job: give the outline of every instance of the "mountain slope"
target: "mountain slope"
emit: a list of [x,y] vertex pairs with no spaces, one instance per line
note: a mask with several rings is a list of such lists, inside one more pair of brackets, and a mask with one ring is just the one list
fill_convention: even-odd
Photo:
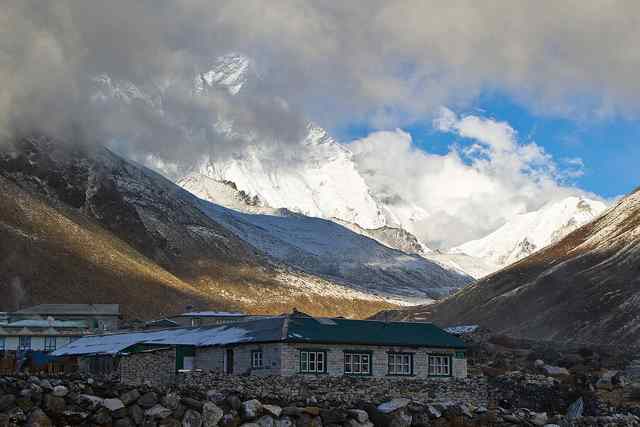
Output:
[[446,300],[431,306],[418,307],[395,313],[395,317],[409,319],[426,319],[445,325],[477,323],[497,331],[520,337],[563,340],[577,342],[617,343],[622,344],[640,339],[640,191],[635,191],[594,221],[583,226],[556,243],[459,292]]
[[[13,301],[3,300],[0,308],[12,309],[17,299],[23,304],[50,302],[119,302],[127,315],[158,315],[181,310],[188,304],[246,310],[250,312],[278,312],[296,307],[320,314],[362,316],[390,304],[379,298],[271,261],[268,257],[204,213],[199,206],[199,199],[155,173],[126,161],[101,148],[92,151],[43,138],[24,138],[13,149],[0,152],[0,171],[7,201],[3,203],[2,220],[3,287],[13,288]],[[29,208],[20,208],[29,200]]]
[[516,216],[497,230],[481,239],[471,241],[452,249],[451,253],[458,254],[462,253],[491,262],[498,266],[503,267],[511,264],[530,255],[534,252],[557,241],[582,225],[594,219],[606,210],[606,205],[599,201],[578,197],[569,197],[560,201],[549,203],[539,210]]

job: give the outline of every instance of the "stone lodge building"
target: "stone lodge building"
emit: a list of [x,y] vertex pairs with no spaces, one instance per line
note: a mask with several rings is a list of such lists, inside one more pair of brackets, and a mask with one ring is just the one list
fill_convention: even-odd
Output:
[[63,357],[77,357],[81,368],[87,370],[99,359],[109,359],[124,383],[170,383],[177,372],[198,370],[229,374],[269,376],[315,375],[429,379],[466,378],[467,372],[466,347],[460,339],[429,323],[392,322],[330,318],[314,318],[302,313],[285,315],[222,325],[101,335],[83,337],[56,351],[52,355]]

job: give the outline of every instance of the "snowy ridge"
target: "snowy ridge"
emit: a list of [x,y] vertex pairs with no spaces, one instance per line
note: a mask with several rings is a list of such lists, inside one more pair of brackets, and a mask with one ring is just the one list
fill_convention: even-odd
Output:
[[558,241],[575,229],[596,218],[606,210],[607,206],[602,202],[585,198],[572,196],[557,202],[547,204],[539,210],[517,216],[486,237],[463,244],[450,251],[455,254],[466,254],[477,258],[481,258],[502,267],[513,263],[532,254],[538,250]]

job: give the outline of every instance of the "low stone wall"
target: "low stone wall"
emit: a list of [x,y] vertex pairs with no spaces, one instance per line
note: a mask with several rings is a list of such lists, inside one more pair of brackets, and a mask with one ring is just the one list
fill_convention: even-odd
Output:
[[146,384],[154,386],[165,385],[169,385],[173,383],[175,379],[176,361],[176,353],[174,348],[169,349],[150,351],[130,354],[121,357],[119,365],[120,373],[120,381],[126,385],[142,385]]
[[326,375],[310,376],[299,375],[287,377],[273,376],[266,377],[244,376],[230,376],[208,371],[191,371],[177,374],[176,385],[207,389],[213,388],[224,393],[234,393],[246,398],[267,399],[278,402],[327,403],[335,406],[348,407],[360,401],[380,402],[395,398],[406,398],[425,403],[438,403],[447,402],[464,403],[476,406],[488,406],[489,396],[487,382],[484,377],[471,377],[463,379],[449,378],[444,379],[386,378],[358,377],[334,377]]

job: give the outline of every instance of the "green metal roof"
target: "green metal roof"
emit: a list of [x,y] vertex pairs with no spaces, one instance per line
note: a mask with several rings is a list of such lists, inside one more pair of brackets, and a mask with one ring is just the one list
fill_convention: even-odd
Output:
[[320,343],[366,345],[398,346],[427,347],[465,349],[466,347],[463,341],[431,323],[407,322],[390,322],[363,320],[354,320],[339,318],[317,318],[297,316],[289,316],[284,342]]

